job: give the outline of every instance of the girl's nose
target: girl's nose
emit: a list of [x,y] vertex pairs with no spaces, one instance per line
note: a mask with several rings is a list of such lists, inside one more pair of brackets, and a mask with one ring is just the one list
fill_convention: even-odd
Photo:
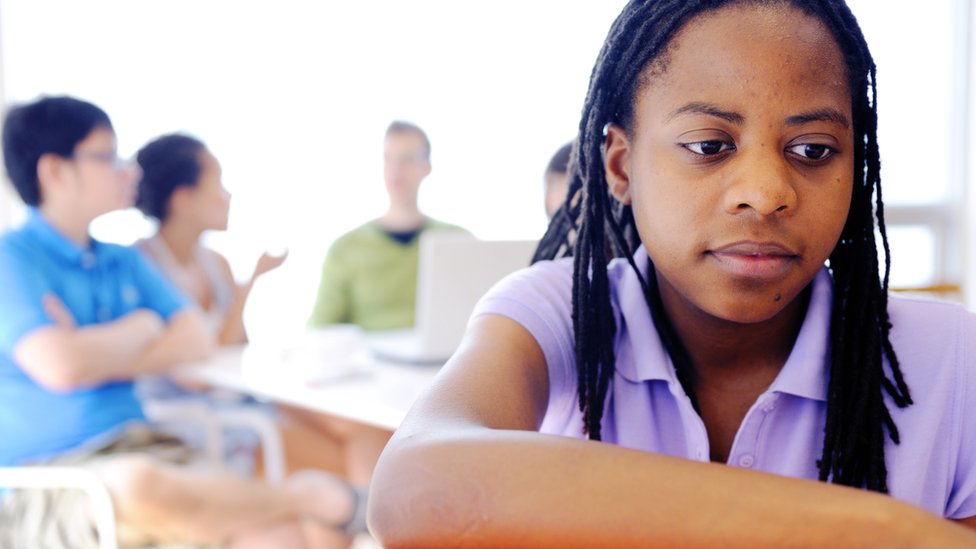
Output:
[[762,216],[777,215],[791,215],[797,204],[797,196],[792,179],[792,175],[786,160],[779,155],[760,152],[747,155],[740,154],[740,160],[727,188],[725,198],[725,210],[732,214],[740,214],[752,211]]

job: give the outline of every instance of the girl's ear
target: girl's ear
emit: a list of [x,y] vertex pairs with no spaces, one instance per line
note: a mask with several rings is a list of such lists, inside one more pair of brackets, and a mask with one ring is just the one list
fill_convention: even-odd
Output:
[[606,179],[612,195],[620,202],[624,204],[631,204],[629,172],[630,143],[625,130],[616,124],[609,124],[604,147],[604,163]]

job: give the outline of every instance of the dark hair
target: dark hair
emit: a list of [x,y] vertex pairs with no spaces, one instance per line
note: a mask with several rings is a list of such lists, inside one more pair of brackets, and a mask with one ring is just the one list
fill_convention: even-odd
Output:
[[431,153],[431,144],[425,132],[418,126],[412,123],[404,121],[396,120],[389,125],[384,135],[388,137],[393,134],[413,133],[417,135],[421,138],[425,148],[425,157],[429,162]]
[[142,171],[142,176],[139,182],[136,207],[146,215],[163,222],[168,214],[170,198],[177,188],[184,186],[196,186],[202,170],[200,155],[206,148],[205,144],[196,138],[182,134],[169,134],[157,138],[140,149],[137,154],[137,161]]
[[[883,399],[886,392],[898,408],[913,403],[890,341],[887,295],[890,260],[882,204],[877,127],[875,66],[862,33],[852,13],[842,0],[780,0],[821,21],[828,28],[845,58],[852,101],[854,144],[854,186],[849,214],[839,240],[828,261],[834,283],[830,331],[830,357],[828,395],[823,449],[818,464],[820,480],[882,492],[888,491],[884,446],[886,437],[899,444],[899,432]],[[630,207],[617,202],[608,191],[602,157],[605,127],[612,122],[629,129],[636,95],[645,81],[655,77],[653,63],[667,61],[661,56],[679,29],[696,15],[732,4],[769,3],[770,0],[631,0],[612,26],[593,70],[570,168],[570,196],[581,195],[574,206],[561,208],[554,218],[535,255],[535,260],[574,255],[573,320],[575,335],[579,403],[589,438],[599,440],[607,390],[615,365],[613,344],[616,327],[610,302],[606,261],[610,244],[613,255],[626,257],[640,280],[656,328],[676,370],[677,377],[697,409],[697,403],[690,381],[690,356],[665,313],[653,271],[644,279],[631,256],[640,244]],[[874,227],[875,215],[885,255],[884,277],[880,278]],[[885,357],[890,369],[885,373]]]
[[113,129],[108,116],[103,110],[91,103],[67,96],[52,97],[43,97],[33,102],[14,107],[7,113],[3,128],[3,155],[7,174],[24,203],[31,206],[39,206],[42,200],[37,170],[39,159],[46,154],[53,154],[66,158],[71,157],[78,143],[84,140],[97,128]]
[[568,171],[568,167],[570,159],[570,155],[572,150],[573,143],[572,141],[560,147],[552,157],[547,166],[545,174],[547,176],[552,173],[561,174],[566,174]]

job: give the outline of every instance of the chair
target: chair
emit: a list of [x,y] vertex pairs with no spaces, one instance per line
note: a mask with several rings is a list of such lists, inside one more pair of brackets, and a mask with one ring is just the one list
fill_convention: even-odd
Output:
[[[144,405],[146,416],[155,423],[167,424],[192,423],[202,426],[206,434],[206,446],[205,451],[208,461],[219,467],[223,460],[223,428],[241,426],[250,428],[259,435],[264,463],[264,477],[269,484],[280,484],[284,478],[285,470],[283,446],[280,435],[273,421],[263,413],[253,410],[216,410],[202,402],[149,402]],[[60,466],[28,465],[0,467],[0,494],[3,489],[77,489],[85,493],[89,498],[99,540],[99,549],[117,549],[115,513],[109,490],[95,473],[80,467]]]
[[224,457],[223,429],[231,427],[246,427],[257,433],[260,438],[265,480],[270,484],[277,485],[284,479],[285,471],[283,444],[280,434],[273,420],[261,412],[253,409],[243,408],[229,410],[214,408],[204,401],[190,400],[154,400],[143,403],[145,415],[153,422],[159,424],[194,424],[202,427],[205,434],[205,453],[209,462],[216,467],[221,467]]
[[114,549],[118,547],[115,535],[116,527],[114,508],[108,489],[96,474],[88,470],[78,467],[40,466],[15,466],[13,467],[0,467],[0,487],[9,488],[36,489],[77,489],[83,491],[90,498],[96,529],[99,535],[99,549]]

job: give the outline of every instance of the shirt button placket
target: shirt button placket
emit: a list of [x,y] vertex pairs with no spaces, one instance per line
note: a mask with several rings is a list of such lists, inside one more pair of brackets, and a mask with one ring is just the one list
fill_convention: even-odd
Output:
[[734,454],[728,463],[744,468],[753,468],[756,464],[756,457],[755,453],[759,443],[759,428],[765,417],[775,409],[777,399],[776,395],[771,395],[762,405],[755,408],[744,418],[744,422],[741,428],[742,432],[737,437],[737,443],[733,450]]

